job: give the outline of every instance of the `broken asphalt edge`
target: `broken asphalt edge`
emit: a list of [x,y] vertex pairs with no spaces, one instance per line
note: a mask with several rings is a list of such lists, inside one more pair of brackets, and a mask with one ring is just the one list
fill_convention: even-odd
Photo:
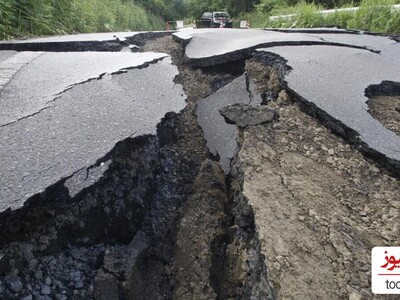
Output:
[[92,41],[67,41],[53,42],[55,41],[47,42],[46,41],[40,42],[30,42],[29,40],[22,42],[0,42],[0,50],[27,51],[62,52],[83,52],[88,51],[111,52],[119,52],[130,43],[133,44],[143,45],[146,40],[164,36],[172,34],[174,32],[142,32],[125,37],[125,40],[119,40],[117,36],[113,39],[101,41],[94,40]]
[[313,28],[264,28],[265,31],[271,31],[289,33],[311,33],[316,34],[314,33],[321,34],[361,34],[361,31],[353,29],[342,28],[338,27],[331,27],[327,26],[324,28],[331,28],[333,29]]
[[243,59],[247,59],[252,57],[258,48],[269,48],[283,46],[335,46],[348,48],[359,49],[372,52],[378,54],[381,52],[369,48],[360,46],[352,45],[341,43],[318,41],[284,41],[282,42],[275,42],[261,43],[257,45],[247,48],[222,54],[209,57],[201,58],[190,58],[185,55],[185,58],[188,64],[197,67],[208,67],[226,63]]
[[[92,164],[79,169],[69,175],[59,179],[58,181],[26,199],[21,207],[14,209],[9,208],[1,212],[0,213],[0,228],[6,229],[6,226],[2,226],[10,219],[18,218],[29,212],[31,208],[40,206],[42,202],[44,206],[48,206],[52,203],[60,201],[64,203],[68,203],[72,204],[78,200],[83,198],[91,192],[102,187],[104,181],[111,176],[115,167],[115,160],[121,148],[129,148],[133,145],[152,144],[157,144],[158,149],[160,145],[161,134],[160,130],[169,119],[178,117],[185,108],[183,108],[178,113],[172,112],[167,112],[157,125],[157,131],[155,135],[151,134],[145,134],[133,137],[131,136],[117,142],[110,151],[103,156],[99,158]],[[70,179],[83,170],[91,171],[90,170],[99,166],[103,163],[108,161],[112,162],[100,177],[93,185],[85,187],[73,196],[71,196],[69,191],[65,184]]]

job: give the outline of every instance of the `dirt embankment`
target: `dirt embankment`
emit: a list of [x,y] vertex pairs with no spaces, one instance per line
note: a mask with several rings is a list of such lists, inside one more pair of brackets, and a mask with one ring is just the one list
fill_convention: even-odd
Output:
[[[400,236],[400,227],[399,216],[400,206],[399,181],[385,173],[354,149],[343,139],[331,133],[314,119],[302,112],[296,103],[295,96],[290,96],[282,87],[278,98],[266,104],[280,113],[280,119],[271,124],[251,126],[241,130],[241,146],[235,162],[236,166],[243,172],[243,193],[253,208],[256,227],[261,243],[261,250],[269,270],[268,276],[278,299],[356,299],[389,298],[373,296],[370,287],[370,250],[377,245],[395,246]],[[265,66],[255,60],[250,60],[246,66],[249,74],[253,76],[260,85],[260,90],[270,90],[271,86],[276,88],[279,83],[271,84],[276,76],[276,71]],[[390,108],[390,102],[376,109],[388,119],[387,111],[380,108]],[[267,72],[254,71],[263,69]]]

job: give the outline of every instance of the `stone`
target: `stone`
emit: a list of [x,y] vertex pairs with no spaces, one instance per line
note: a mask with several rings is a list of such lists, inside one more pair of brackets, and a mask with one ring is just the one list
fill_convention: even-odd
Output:
[[362,289],[360,294],[361,294],[362,299],[372,299],[373,297],[371,293],[367,290],[366,289]]
[[279,118],[279,114],[278,112],[267,107],[261,105],[253,106],[245,104],[238,103],[223,108],[219,110],[220,114],[224,117],[227,123],[231,123],[235,124],[239,127],[244,127],[258,125],[271,122]]
[[115,277],[102,271],[100,271],[97,275],[95,279],[95,281],[94,294],[96,299],[100,300],[105,299],[103,300],[114,299],[119,299],[119,292],[118,283]]
[[41,294],[46,295],[50,295],[51,293],[51,289],[49,285],[42,285],[41,290]]
[[18,277],[14,277],[16,278],[12,278],[7,281],[9,287],[12,291],[16,293],[21,292],[23,287],[22,283]]
[[62,294],[56,294],[55,298],[57,299],[55,300],[67,300],[68,299],[66,295]]
[[52,283],[52,279],[51,281],[50,277],[46,277],[45,282],[45,284],[50,286]]

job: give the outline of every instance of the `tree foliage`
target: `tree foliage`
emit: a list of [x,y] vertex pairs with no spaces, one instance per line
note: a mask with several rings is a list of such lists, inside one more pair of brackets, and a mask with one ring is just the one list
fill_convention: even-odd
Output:
[[[66,33],[85,32],[98,32],[124,30],[159,30],[165,28],[165,23],[163,17],[167,16],[167,6],[169,0],[153,0],[161,2],[148,7],[132,0],[0,0],[0,39],[4,39],[21,36],[30,35],[62,34]],[[146,1],[146,5],[150,4]]]
[[194,18],[199,18],[203,12],[208,11],[227,11],[233,16],[237,16],[243,13],[252,11],[256,5],[260,3],[260,0],[186,0],[186,3],[188,14]]
[[259,12],[266,13],[270,13],[273,9],[283,7],[292,7],[297,6],[303,4],[315,5],[324,9],[331,9],[344,6],[346,5],[351,6],[356,6],[360,4],[360,0],[260,0],[260,4],[256,7]]

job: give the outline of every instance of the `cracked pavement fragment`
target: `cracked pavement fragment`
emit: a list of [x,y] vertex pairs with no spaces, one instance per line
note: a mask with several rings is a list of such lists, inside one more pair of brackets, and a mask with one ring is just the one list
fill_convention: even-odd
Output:
[[262,102],[261,96],[256,94],[254,90],[254,84],[250,83],[250,94],[246,89],[246,79],[245,75],[242,75],[213,94],[199,101],[195,112],[197,116],[199,125],[201,126],[207,141],[207,145],[211,153],[215,156],[219,157],[221,165],[226,173],[229,173],[230,169],[230,162],[234,155],[237,147],[237,130],[236,125],[227,124],[224,118],[219,112],[219,110],[227,106],[237,103],[256,105]]
[[[101,159],[121,140],[142,135],[155,134],[157,125],[167,112],[178,112],[185,107],[186,96],[181,86],[172,82],[179,71],[171,63],[168,58],[140,69],[133,69],[121,74],[104,76],[99,80],[93,80],[73,87],[61,95],[54,103],[53,107],[31,117],[0,128],[0,137],[2,141],[0,145],[0,173],[0,213],[8,208],[15,209],[20,208],[29,197],[42,191],[49,186],[74,174],[77,178],[69,180],[72,196],[87,185],[80,172],[90,175],[87,179],[92,180],[92,173],[85,171]],[[136,56],[136,61],[147,61],[151,58],[165,56],[165,54],[129,54],[116,59],[121,63],[123,57]],[[101,168],[95,178],[99,177],[105,171]]]
[[[167,54],[159,53],[142,53],[135,55],[131,53],[109,53],[97,52],[63,53],[23,52],[17,54],[2,62],[1,65],[19,65],[23,64],[25,67],[14,72],[12,80],[0,90],[0,97],[2,104],[2,109],[0,112],[0,126],[4,126],[35,114],[51,106],[49,102],[53,101],[59,94],[73,86],[87,81],[91,79],[95,79],[106,73],[114,73],[124,69],[136,67],[148,62],[165,57]],[[29,61],[31,59],[30,65],[26,65]]]

